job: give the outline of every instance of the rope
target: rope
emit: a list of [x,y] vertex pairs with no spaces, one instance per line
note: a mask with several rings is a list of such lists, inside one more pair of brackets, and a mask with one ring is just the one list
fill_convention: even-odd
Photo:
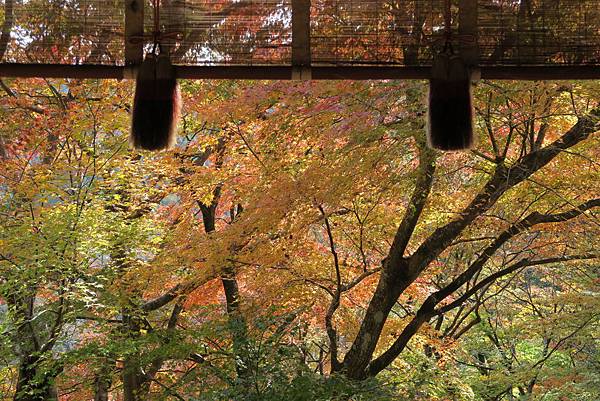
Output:
[[451,4],[451,0],[444,0],[444,36],[445,42],[443,51],[451,53],[453,52],[452,45],[452,25]]
[[138,35],[132,36],[129,40],[130,43],[137,43],[151,41],[153,45],[152,50],[152,54],[156,55],[156,49],[162,51],[161,46],[161,42],[166,39],[179,40],[183,39],[183,33],[178,31],[172,32],[162,32],[160,25],[160,14],[161,0],[152,0],[153,12],[153,30],[151,34]]
[[152,54],[156,54],[156,48],[161,46],[159,42],[161,33],[160,30],[160,0],[153,0],[153,30],[152,35],[153,41],[153,45]]
[[449,38],[451,35],[451,0],[444,0],[444,19],[445,29],[445,33]]

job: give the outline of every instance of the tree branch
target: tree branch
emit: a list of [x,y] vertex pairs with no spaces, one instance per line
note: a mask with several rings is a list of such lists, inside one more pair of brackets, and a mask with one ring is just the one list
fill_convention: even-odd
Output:
[[429,263],[437,258],[461,233],[469,224],[486,211],[490,209],[507,190],[522,182],[548,164],[562,151],[578,144],[586,139],[599,128],[600,109],[593,111],[586,116],[581,117],[575,125],[559,139],[547,146],[524,156],[521,161],[510,167],[499,164],[490,180],[483,189],[464,210],[459,218],[434,231],[419,247],[411,257],[410,262],[411,275],[416,278],[420,272],[426,268]]
[[336,288],[333,293],[331,302],[325,316],[326,331],[329,339],[332,371],[336,371],[339,367],[337,340],[337,332],[333,324],[333,317],[340,304],[341,292],[342,290],[341,275],[338,256],[329,220],[323,208],[320,204],[318,208],[324,220],[329,242],[331,254],[332,254],[333,258],[336,275]]
[[537,266],[569,261],[582,260],[600,259],[600,254],[587,254],[585,255],[570,255],[566,256],[534,260],[527,259],[523,259],[518,262],[487,277],[479,282],[463,294],[462,296],[451,303],[442,307],[437,310],[436,314],[445,313],[459,306],[480,290],[500,278],[525,267]]
[[360,379],[364,377],[365,369],[371,358],[388,315],[396,302],[404,284],[412,281],[406,260],[403,255],[421,215],[432,185],[435,168],[435,159],[433,151],[427,148],[424,140],[417,139],[417,146],[419,154],[419,173],[409,205],[396,234],[387,257],[383,260],[378,285],[371,299],[357,335],[343,361],[343,366],[349,377]]
[[[381,355],[370,363],[368,369],[368,375],[375,375],[389,365],[404,349],[410,340],[416,333],[421,326],[437,313],[435,307],[444,299],[456,291],[476,274],[496,251],[505,243],[518,234],[538,224],[561,222],[572,219],[595,207],[600,207],[600,199],[594,199],[584,203],[577,208],[562,213],[552,214],[541,214],[535,211],[519,222],[514,224],[498,236],[465,271],[456,278],[447,286],[432,294],[425,300],[415,316],[392,345]],[[469,297],[481,288],[499,278],[533,262],[524,260],[483,280],[468,291]],[[560,257],[542,260],[536,263],[553,263],[564,260],[585,259],[595,258],[599,255],[585,255],[583,256]],[[455,307],[466,301],[467,297],[460,303],[456,303]]]
[[404,216],[398,228],[388,256],[392,265],[397,260],[403,257],[404,253],[417,224],[425,205],[427,199],[431,190],[435,168],[435,152],[427,147],[424,142],[417,142],[419,157],[419,164],[418,175],[414,190]]

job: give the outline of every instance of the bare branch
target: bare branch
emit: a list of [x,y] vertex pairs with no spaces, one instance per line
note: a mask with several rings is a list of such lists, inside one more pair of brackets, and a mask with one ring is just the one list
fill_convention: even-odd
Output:
[[402,258],[423,210],[432,186],[435,169],[435,153],[422,142],[417,143],[419,154],[419,164],[418,175],[414,190],[403,219],[399,226],[397,231],[389,253],[390,262],[393,264],[395,260]]
[[416,278],[420,272],[457,238],[465,228],[478,217],[491,208],[506,191],[525,180],[552,161],[561,151],[572,147],[583,141],[599,129],[600,110],[595,110],[585,117],[581,117],[575,125],[559,139],[547,146],[527,155],[518,163],[508,168],[503,164],[498,165],[493,176],[483,189],[465,209],[459,218],[434,231],[421,245],[411,257],[411,275]]
[[500,278],[525,267],[537,266],[561,262],[580,260],[588,260],[600,258],[600,255],[592,254],[588,254],[586,255],[572,255],[535,260],[524,259],[483,279],[457,299],[451,303],[437,310],[437,313],[445,313],[459,306],[478,291]]
[[329,220],[323,208],[320,204],[318,208],[324,220],[329,242],[331,254],[332,254],[333,258],[336,275],[336,289],[333,293],[333,297],[325,316],[325,323],[330,345],[331,362],[333,371],[337,370],[339,366],[337,340],[337,332],[333,324],[333,317],[340,304],[340,300],[342,288],[341,275],[338,256]]
[[[552,214],[542,214],[535,212],[519,222],[514,224],[498,236],[496,240],[491,243],[471,265],[471,266],[456,278],[447,286],[432,294],[425,300],[413,319],[409,323],[389,349],[369,364],[368,375],[376,375],[393,361],[403,350],[419,328],[437,313],[435,307],[444,299],[456,291],[476,274],[496,251],[505,243],[516,235],[538,224],[560,222],[572,219],[584,213],[589,209],[600,206],[600,199],[593,199],[581,205],[577,208],[562,213]],[[584,255],[582,256],[566,256],[540,261],[536,263],[554,263],[565,260],[598,258],[598,255]],[[493,281],[502,276],[523,267],[518,263],[493,276],[490,280]],[[466,292],[471,295],[490,282],[486,278]],[[532,263],[529,261],[522,261],[521,264]]]

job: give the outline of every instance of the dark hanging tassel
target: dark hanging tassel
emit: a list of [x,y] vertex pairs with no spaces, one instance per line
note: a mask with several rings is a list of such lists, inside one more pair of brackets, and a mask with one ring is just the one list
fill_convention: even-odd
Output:
[[160,55],[148,54],[142,64],[137,76],[132,119],[131,142],[136,149],[153,150],[167,149],[174,144],[176,137],[176,128],[180,110],[180,94],[174,68],[171,63],[168,55]]
[[429,92],[428,135],[428,140],[431,147],[442,150],[458,150],[470,148],[473,144],[473,117],[471,93],[471,83],[469,69],[460,57],[445,52],[437,56],[433,64]]

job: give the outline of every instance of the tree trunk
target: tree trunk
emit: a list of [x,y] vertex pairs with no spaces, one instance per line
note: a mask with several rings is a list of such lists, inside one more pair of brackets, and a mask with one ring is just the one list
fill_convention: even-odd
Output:
[[345,372],[346,376],[352,379],[360,380],[365,379],[367,375],[366,368],[370,361],[376,345],[388,316],[392,308],[395,304],[400,294],[412,281],[410,277],[405,275],[408,270],[407,262],[402,263],[402,267],[398,268],[391,268],[389,263],[385,262],[377,288],[366,312],[358,334],[351,348],[346,355],[341,367]]
[[226,298],[229,327],[233,340],[233,348],[236,366],[236,372],[239,378],[247,377],[248,373],[247,348],[247,323],[239,308],[239,303],[240,297],[238,284],[233,269],[227,269],[225,273],[222,277],[222,283]]
[[[138,348],[131,354],[124,358],[122,375],[123,387],[123,393],[124,401],[146,401],[149,388],[149,384],[146,376],[145,376],[140,363],[141,356]],[[130,310],[125,310],[123,317],[123,329],[129,339],[138,339],[140,335],[140,322],[138,317],[132,315]]]
[[[248,339],[247,337],[248,333],[247,323],[240,310],[240,297],[238,284],[233,266],[224,267],[224,273],[220,276],[226,299],[226,309],[228,317],[228,322],[229,330],[232,336],[233,344],[233,349],[236,371],[238,378],[244,378],[248,376],[248,364],[246,352]],[[208,234],[214,233],[216,226],[216,211],[220,197],[220,186],[213,191],[214,196],[211,205],[206,205],[200,202],[198,203],[201,210],[205,232]],[[238,215],[243,209],[238,205]],[[232,220],[236,216],[232,214]],[[221,163],[217,161],[217,166]]]
[[[107,360],[102,360],[102,367],[101,365],[100,370],[96,375],[94,386],[94,401],[108,401],[109,397],[110,387],[112,383],[111,375],[112,367],[107,357]],[[114,366],[114,360],[112,364]]]
[[35,357],[28,356],[19,363],[18,380],[15,394],[14,401],[58,401],[58,395],[54,383],[55,375],[50,372],[40,371],[39,364],[40,360]]
[[110,382],[102,381],[96,381],[95,386],[95,390],[94,401],[108,401],[109,399],[109,394]]
[[123,372],[123,391],[124,401],[146,401],[149,388],[146,381],[144,378],[138,363],[134,358],[127,358],[124,363],[125,366]]
[[[17,328],[12,339],[14,349],[19,361],[17,385],[13,401],[54,401],[58,399],[57,391],[54,385],[54,380],[59,372],[58,366],[41,366],[46,358],[51,358],[51,346],[43,347],[36,328],[33,322],[35,297],[35,288],[28,288],[26,293],[12,293],[5,297],[14,313],[15,324]],[[48,342],[44,345],[52,344]]]

